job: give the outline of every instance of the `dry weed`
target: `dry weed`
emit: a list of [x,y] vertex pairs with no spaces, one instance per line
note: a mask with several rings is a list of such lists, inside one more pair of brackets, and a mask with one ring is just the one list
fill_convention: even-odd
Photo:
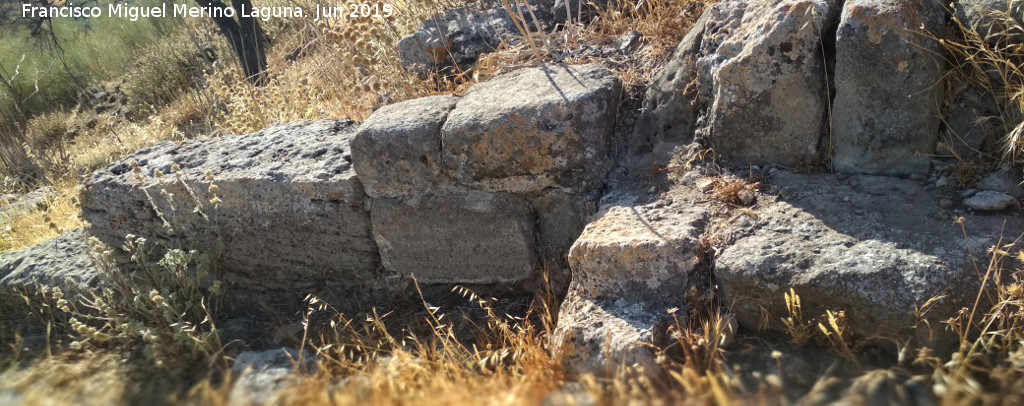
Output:
[[49,198],[43,207],[12,215],[0,214],[0,253],[29,247],[82,227],[84,223],[79,216],[80,210],[77,204],[77,184],[70,182],[58,183],[56,189],[58,194]]
[[[968,26],[953,13],[953,19],[956,29],[956,38],[940,39],[930,34],[935,39],[952,55],[951,62],[961,81],[972,84],[992,94],[1000,104],[1003,113],[995,119],[1001,122],[1005,136],[1003,142],[1003,156],[1006,161],[1019,162],[1021,158],[1021,149],[1024,144],[1024,95],[1024,43],[1021,39],[1024,34],[1024,28],[1011,10],[1018,5],[1008,4],[1006,10],[988,9],[977,10],[981,20],[974,26]],[[969,3],[962,7],[976,7]]]
[[721,178],[715,181],[712,194],[713,198],[719,201],[735,205],[746,206],[751,204],[756,198],[756,192],[760,187],[760,182],[754,182],[752,183],[745,180],[739,179],[726,180],[725,178]]

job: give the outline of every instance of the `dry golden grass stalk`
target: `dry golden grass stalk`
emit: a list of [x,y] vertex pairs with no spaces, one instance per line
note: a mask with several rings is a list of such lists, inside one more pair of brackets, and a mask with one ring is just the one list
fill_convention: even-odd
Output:
[[979,9],[980,22],[974,26],[967,26],[953,13],[953,19],[956,29],[955,39],[940,39],[933,36],[952,56],[951,64],[955,67],[960,79],[979,87],[995,96],[1004,111],[997,119],[1001,121],[1005,131],[1003,157],[1006,161],[1019,162],[1024,144],[1024,97],[1024,29],[1019,20],[1020,16],[1012,15],[1013,5],[1008,5],[1008,10]]
[[57,195],[48,198],[43,208],[38,208],[12,215],[6,214],[0,214],[0,253],[29,247],[82,227],[84,223],[79,216],[80,210],[77,204],[77,183],[64,181],[56,184]]

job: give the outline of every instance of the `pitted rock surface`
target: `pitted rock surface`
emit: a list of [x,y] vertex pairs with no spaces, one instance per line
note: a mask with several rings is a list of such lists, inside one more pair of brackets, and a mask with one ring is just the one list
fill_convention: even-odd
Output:
[[692,140],[699,112],[697,107],[695,82],[696,74],[694,67],[698,57],[704,34],[711,21],[713,14],[710,9],[705,12],[676,48],[674,54],[660,74],[656,76],[644,95],[643,106],[637,119],[629,145],[628,163],[636,165],[649,165],[651,160],[669,160],[675,146]]
[[383,264],[388,271],[406,277],[414,276],[420,283],[512,283],[529,278],[537,268],[538,262],[535,238],[535,216],[526,200],[519,196],[484,192],[468,192],[464,194],[417,196],[402,198],[380,199],[373,202],[372,213],[374,238],[380,250]]
[[725,1],[709,8],[712,18],[707,24],[700,50],[703,56],[696,60],[697,86],[701,98],[710,102],[705,125],[699,132],[706,136],[714,149],[744,164],[780,163],[789,166],[817,152],[819,136],[824,128],[828,102],[824,65],[820,48],[833,10],[831,2],[823,0],[778,1]]
[[453,183],[447,176],[441,161],[441,127],[458,100],[456,96],[435,96],[416,99],[383,107],[375,112],[362,124],[352,143],[352,152],[355,169],[368,195],[373,198],[393,197],[442,192],[451,189]]
[[685,295],[692,286],[704,286],[708,278],[698,267],[705,253],[700,240],[709,216],[706,208],[659,201],[647,206],[610,205],[599,212],[570,250],[569,260],[572,271],[572,280],[567,297],[561,306],[553,347],[562,354],[565,370],[571,374],[592,373],[622,366],[655,367],[655,354],[651,345],[665,345],[665,332],[672,308],[679,312],[676,316],[686,320],[688,305]]
[[442,161],[452,177],[468,186],[481,189],[517,193],[536,193],[547,188],[560,188],[573,191],[592,190],[599,187],[613,164],[609,145],[614,127],[621,85],[611,71],[597,65],[566,66],[544,65],[537,68],[521,69],[493,78],[470,89],[449,114],[442,129]]
[[[784,331],[780,318],[788,316],[783,297],[791,286],[801,298],[805,318],[821,316],[827,310],[846,312],[851,332],[862,337],[881,336],[902,339],[914,336],[915,317],[913,311],[935,297],[943,296],[925,317],[936,327],[962,307],[971,307],[980,283],[978,269],[984,269],[988,261],[974,265],[970,254],[982,255],[1002,237],[1011,241],[1024,233],[1024,219],[1005,216],[963,216],[967,240],[951,213],[939,207],[938,200],[915,181],[875,176],[853,176],[843,179],[833,175],[798,175],[779,171],[772,179],[779,197],[757,211],[757,222],[719,253],[715,261],[715,275],[727,306],[732,306],[742,326],[753,329],[765,323],[772,329]],[[919,343],[942,345],[949,342],[929,343],[923,331]],[[761,320],[761,309],[767,310],[768,319]],[[947,336],[935,336],[941,340],[951,339]]]
[[826,111],[830,102],[827,91],[826,70],[821,48],[837,10],[831,2],[823,0],[755,1],[739,1],[729,0],[709,7],[677,48],[672,58],[645,95],[644,107],[633,135],[632,153],[658,153],[660,143],[679,145],[690,141],[695,135],[706,140],[718,153],[744,164],[782,163],[789,166],[816,153],[822,132],[826,127]]
[[[328,120],[281,125],[253,134],[178,143],[166,142],[142,151],[86,178],[81,196],[83,215],[91,223],[88,232],[111,246],[120,247],[128,234],[146,237],[151,247],[194,249],[212,254],[217,277],[237,287],[236,292],[285,291],[298,303],[306,293],[316,292],[355,297],[366,294],[364,287],[377,282],[379,258],[370,230],[369,214],[363,207],[365,194],[352,166],[349,144],[357,128],[350,122]],[[220,204],[213,206],[210,185],[217,185]],[[178,173],[171,173],[174,163],[181,168]],[[138,173],[133,170],[132,161],[137,163]]]
[[661,207],[644,207],[613,206],[604,209],[596,215],[596,220],[587,225],[582,234],[570,250],[569,259],[573,272],[573,288],[579,290],[582,296],[616,298],[639,291],[649,291],[657,297],[659,293],[678,295],[692,284],[689,275],[703,256],[699,238],[709,217],[706,208],[669,206]]
[[834,167],[841,172],[899,175],[928,173],[930,164],[928,154],[935,150],[941,120],[936,107],[944,95],[942,86],[934,86],[946,72],[942,46],[918,33],[921,27],[942,37],[946,16],[940,3],[926,0],[848,0],[844,4],[841,20],[836,37],[835,100],[833,107],[832,139],[835,150]]

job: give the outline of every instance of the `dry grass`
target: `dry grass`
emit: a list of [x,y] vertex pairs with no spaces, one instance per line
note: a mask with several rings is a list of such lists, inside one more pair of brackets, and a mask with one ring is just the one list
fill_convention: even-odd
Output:
[[[85,223],[80,217],[77,182],[79,175],[91,172],[140,149],[166,140],[184,140],[185,136],[176,126],[157,117],[138,123],[127,122],[111,116],[94,117],[91,129],[84,127],[79,128],[72,141],[61,141],[67,143],[62,158],[54,159],[55,164],[50,167],[57,169],[51,181],[58,193],[48,199],[44,209],[36,209],[11,215],[0,214],[0,253],[28,247],[82,227]],[[183,109],[176,104],[170,108]]]
[[751,182],[741,179],[736,178],[729,180],[722,178],[715,180],[714,187],[712,194],[713,198],[719,201],[731,204],[745,206],[751,204],[756,198],[756,192],[760,187],[760,182]]
[[[480,326],[471,346],[455,335],[457,320],[447,322],[440,310],[426,305],[422,322],[430,326],[425,336],[391,325],[387,315],[382,316],[373,312],[364,320],[350,320],[335,311],[328,326],[311,328],[310,314],[330,308],[313,297],[306,320],[304,334],[311,351],[320,357],[316,371],[275,395],[273,402],[279,404],[475,404],[538,404],[550,392],[566,381],[558,364],[550,355],[546,341],[550,319],[534,325],[531,315],[516,318],[495,313],[491,303],[463,290],[468,301],[486,311],[486,326]],[[189,396],[191,401],[204,404],[220,404],[228,402],[229,392],[206,382],[195,387]]]
[[376,19],[351,18],[346,15],[341,18],[305,24],[280,33],[275,45],[268,52],[268,67],[269,85],[255,88],[246,83],[236,65],[209,73],[205,79],[214,105],[220,107],[215,122],[229,134],[243,134],[259,130],[271,124],[301,119],[346,118],[361,120],[382,105],[423,96],[454,91],[453,85],[429,80],[425,81],[404,72],[397,55],[396,45],[403,36],[410,33],[427,17],[442,10],[469,3],[468,1],[426,2],[402,2],[386,1],[397,8],[393,17]]
[[[693,314],[689,320],[676,319],[668,331],[673,339],[661,352],[660,371],[645,371],[647,377],[627,368],[610,376],[566,377],[548,344],[553,325],[543,305],[538,304],[531,315],[513,317],[495,312],[495,301],[482,299],[463,289],[466,305],[484,311],[486,316],[471,337],[456,334],[456,326],[467,323],[460,317],[423,303],[418,328],[399,323],[390,315],[370,311],[365,319],[352,320],[312,297],[303,325],[304,347],[319,358],[312,370],[298,370],[298,377],[268,399],[271,404],[541,404],[547,399],[604,404],[786,404],[786,382],[779,377],[791,364],[781,352],[771,354],[778,364],[777,372],[740,372],[729,367],[735,325],[714,308]],[[898,404],[933,399],[940,404],[987,404],[1001,399],[1013,405],[1024,399],[1024,365],[1020,361],[1024,330],[1024,251],[1011,244],[1002,244],[992,250],[984,279],[997,289],[980,291],[977,304],[946,323],[963,344],[953,356],[941,356],[922,348],[916,355],[900,354],[896,367],[861,371],[850,378],[823,377],[808,396],[833,401],[842,399],[850,404],[875,404],[881,399]],[[224,365],[222,352],[198,352],[211,361],[188,364],[190,369],[154,368],[115,355],[107,345],[89,345],[78,351],[64,351],[3,375],[3,386],[39,402],[94,404],[129,403],[147,389],[152,400],[175,398],[177,403],[219,405],[231,402],[230,386],[238,378],[199,368],[195,365]],[[833,311],[808,322],[800,312],[798,296],[792,292],[786,298],[797,334],[791,337],[805,345],[813,341],[831,349],[839,357],[859,366],[860,357],[844,336],[844,315]],[[145,321],[161,319],[156,313],[123,310]],[[179,374],[210,375],[190,386]],[[177,381],[153,393],[151,380]],[[197,337],[168,328],[166,337]],[[59,307],[52,291],[47,302]]]
[[676,47],[703,12],[704,8],[716,2],[709,0],[662,1],[649,1],[611,0],[611,7],[601,11],[584,36],[595,38],[606,43],[616,40],[624,33],[631,30],[639,31],[650,46],[651,57],[663,58]]
[[1014,16],[1011,11],[989,10],[980,10],[981,22],[975,26],[969,26],[954,15],[953,21],[956,28],[955,38],[938,40],[952,56],[950,61],[958,75],[958,80],[972,84],[992,94],[999,103],[1003,113],[998,117],[992,117],[1002,125],[1005,135],[1003,141],[1003,157],[1006,162],[1021,163],[1024,144],[1024,69],[1024,28],[1018,20],[1020,16]]
[[947,360],[938,357],[926,350],[920,351],[915,362],[933,368],[934,389],[937,395],[952,404],[972,404],[998,402],[1005,404],[1018,404],[1024,401],[1024,364],[1019,361],[1024,358],[1024,295],[1024,252],[1018,246],[1019,241],[1008,242],[1002,241],[988,251],[989,262],[982,277],[982,284],[995,288],[979,290],[974,306],[969,309],[965,308],[956,316],[945,322],[949,329],[961,338],[959,350]]
[[67,354],[43,360],[25,371],[8,372],[0,386],[0,390],[17,390],[24,394],[23,404],[42,405],[60,405],[75,404],[84,399],[88,399],[95,404],[113,405],[122,403],[126,394],[126,387],[132,383],[125,372],[124,362],[115,354],[100,352],[79,354]]
[[[634,91],[652,81],[659,68],[700,16],[706,6],[715,2],[710,0],[654,0],[648,1],[610,0],[607,8],[599,10],[589,24],[582,24],[576,21],[567,24],[555,36],[532,32],[521,28],[522,39],[501,44],[495,52],[483,56],[474,70],[466,75],[476,82],[505,71],[542,62],[557,62],[574,64],[595,62],[611,65],[626,87]],[[611,46],[628,31],[637,31],[642,35],[640,53],[629,57],[613,57],[609,59],[595,54],[595,50]],[[532,22],[532,16],[524,15],[519,27],[526,27],[526,22]]]
[[34,209],[12,216],[0,214],[0,252],[20,249],[29,247],[82,227],[83,223],[79,217],[80,210],[77,204],[77,184],[68,182],[57,184],[57,196],[48,199],[43,209]]

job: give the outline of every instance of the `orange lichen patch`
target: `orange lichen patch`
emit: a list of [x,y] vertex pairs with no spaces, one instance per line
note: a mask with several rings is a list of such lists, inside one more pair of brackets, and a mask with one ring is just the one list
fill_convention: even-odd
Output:
[[[513,175],[541,175],[548,172],[564,170],[566,166],[581,161],[576,157],[564,157],[561,151],[574,151],[581,142],[581,136],[571,127],[561,133],[548,132],[536,126],[549,120],[542,119],[535,121],[514,112],[501,127],[486,133],[479,140],[470,146],[470,151],[479,163],[475,169],[484,172],[494,168],[486,167],[493,165],[512,169]],[[552,110],[547,117],[557,117],[563,115],[557,111],[565,108],[561,107]]]

